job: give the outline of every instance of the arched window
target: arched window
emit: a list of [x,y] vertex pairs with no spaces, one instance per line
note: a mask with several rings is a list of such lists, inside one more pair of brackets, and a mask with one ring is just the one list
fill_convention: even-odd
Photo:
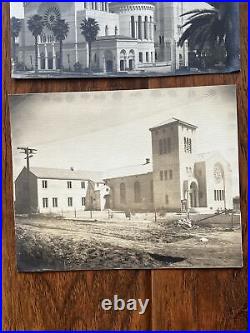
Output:
[[121,183],[120,186],[120,202],[122,203],[126,203],[126,185],[123,183]]
[[139,182],[138,181],[134,183],[134,193],[135,201],[136,203],[140,203],[141,201],[141,187]]

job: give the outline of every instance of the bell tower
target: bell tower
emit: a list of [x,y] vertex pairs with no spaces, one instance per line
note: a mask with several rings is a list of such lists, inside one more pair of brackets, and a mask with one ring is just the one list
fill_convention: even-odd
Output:
[[195,145],[195,138],[196,126],[182,121],[175,118],[170,119],[170,120],[152,128],[150,128],[152,139],[153,171],[154,199],[155,209],[181,210],[182,200],[185,200],[184,193],[184,187],[186,181],[190,182],[193,177]]

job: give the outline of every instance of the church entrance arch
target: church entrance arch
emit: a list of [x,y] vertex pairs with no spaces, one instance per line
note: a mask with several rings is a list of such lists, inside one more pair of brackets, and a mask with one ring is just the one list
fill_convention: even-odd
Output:
[[197,183],[193,181],[194,182],[191,182],[189,190],[189,200],[190,208],[196,207],[200,206],[198,204],[198,187]]

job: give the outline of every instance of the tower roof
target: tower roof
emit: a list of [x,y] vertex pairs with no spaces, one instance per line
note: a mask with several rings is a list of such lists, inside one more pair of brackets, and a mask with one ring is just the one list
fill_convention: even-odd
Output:
[[150,128],[149,130],[151,131],[156,129],[168,126],[175,124],[178,124],[183,125],[187,127],[189,127],[193,129],[195,129],[198,127],[194,125],[184,121],[178,119],[173,117],[174,118],[170,118],[170,119],[155,126]]

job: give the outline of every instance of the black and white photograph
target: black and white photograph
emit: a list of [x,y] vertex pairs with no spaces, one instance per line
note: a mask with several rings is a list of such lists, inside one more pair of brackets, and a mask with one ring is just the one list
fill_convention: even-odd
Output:
[[12,78],[21,79],[38,78],[139,77],[147,77],[185,75],[211,73],[228,73],[240,70],[240,35],[239,2],[81,2],[11,2],[10,11],[11,54]]
[[171,267],[194,268],[242,267],[240,198],[239,191],[236,86],[204,86],[206,87],[93,92],[30,94],[10,96],[10,105],[12,137],[14,195],[17,266],[19,271],[120,269],[165,268]]

